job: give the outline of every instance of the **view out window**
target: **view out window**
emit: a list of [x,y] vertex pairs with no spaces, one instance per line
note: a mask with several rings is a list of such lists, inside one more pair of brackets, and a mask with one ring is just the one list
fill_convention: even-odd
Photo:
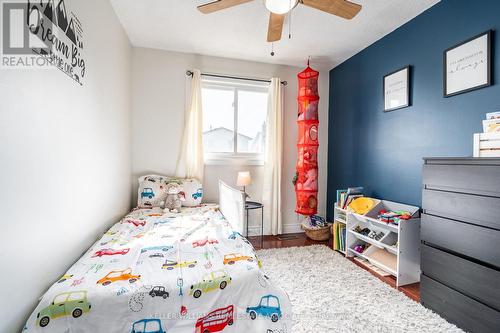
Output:
[[206,163],[231,162],[238,161],[249,164],[262,164],[265,148],[266,123],[268,104],[268,90],[269,84],[251,81],[212,79],[209,77],[203,78],[202,89],[203,123],[203,141]]

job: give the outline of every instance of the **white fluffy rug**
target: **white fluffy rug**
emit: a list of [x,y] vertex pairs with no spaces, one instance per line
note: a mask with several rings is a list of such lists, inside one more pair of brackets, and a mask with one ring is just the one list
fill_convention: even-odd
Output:
[[264,265],[264,271],[276,284],[281,286],[291,297],[295,322],[292,332],[313,332],[317,333],[330,332],[417,332],[421,333],[426,332],[464,332],[437,315],[388,285],[334,251],[323,245],[260,250],[256,252]]

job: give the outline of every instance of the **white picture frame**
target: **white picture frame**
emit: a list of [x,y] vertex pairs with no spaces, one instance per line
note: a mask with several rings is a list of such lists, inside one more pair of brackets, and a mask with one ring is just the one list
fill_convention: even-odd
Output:
[[471,38],[459,44],[447,49],[443,53],[443,93],[444,97],[449,97],[464,93],[491,85],[491,37],[492,31],[490,30]]
[[384,112],[392,111],[410,106],[410,67],[409,65],[388,74],[384,76],[383,81],[383,88]]

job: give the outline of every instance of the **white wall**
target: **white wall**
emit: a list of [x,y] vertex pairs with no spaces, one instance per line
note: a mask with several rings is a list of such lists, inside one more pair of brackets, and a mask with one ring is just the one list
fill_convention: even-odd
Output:
[[102,232],[129,210],[131,202],[131,135],[130,86],[131,46],[109,2],[100,0],[67,0],[65,5],[75,11],[83,23],[87,73],[82,88],[58,70],[0,70],[0,204],[2,215],[0,225],[0,318],[0,333],[20,332],[27,318],[34,308],[40,295],[71,266]]
[[[186,95],[186,87],[190,79],[185,76],[186,69],[197,68],[205,72],[219,73],[243,76],[268,78],[276,76],[289,82],[285,89],[284,167],[282,180],[284,232],[299,232],[295,210],[295,194],[292,182],[297,154],[296,144],[297,86],[296,74],[302,69],[294,67],[261,63],[141,48],[133,48],[133,69],[132,73],[133,89],[133,173],[136,177],[148,173],[157,173],[170,175],[174,173],[181,142]],[[250,170],[255,183],[247,189],[253,200],[261,201],[262,179],[262,167],[254,166],[205,166],[205,201],[217,202],[217,183],[220,178],[229,184],[235,185],[237,172],[241,170]],[[326,207],[327,146],[328,100],[328,72],[322,72],[320,76],[319,92],[321,97],[320,108],[319,192],[319,214],[325,215]],[[251,225],[261,221],[257,213],[251,220]],[[271,233],[268,227],[266,233]]]

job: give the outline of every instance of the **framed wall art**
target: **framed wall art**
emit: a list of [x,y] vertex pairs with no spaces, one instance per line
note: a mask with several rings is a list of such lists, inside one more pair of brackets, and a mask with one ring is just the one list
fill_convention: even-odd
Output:
[[448,97],[478,89],[491,85],[491,39],[492,31],[490,30],[473,37],[444,51],[443,58],[444,66],[443,70],[444,82],[443,91],[444,97]]
[[384,112],[391,111],[398,109],[404,108],[410,106],[410,88],[409,90],[410,82],[410,67],[409,65],[384,76],[383,81],[384,105]]

